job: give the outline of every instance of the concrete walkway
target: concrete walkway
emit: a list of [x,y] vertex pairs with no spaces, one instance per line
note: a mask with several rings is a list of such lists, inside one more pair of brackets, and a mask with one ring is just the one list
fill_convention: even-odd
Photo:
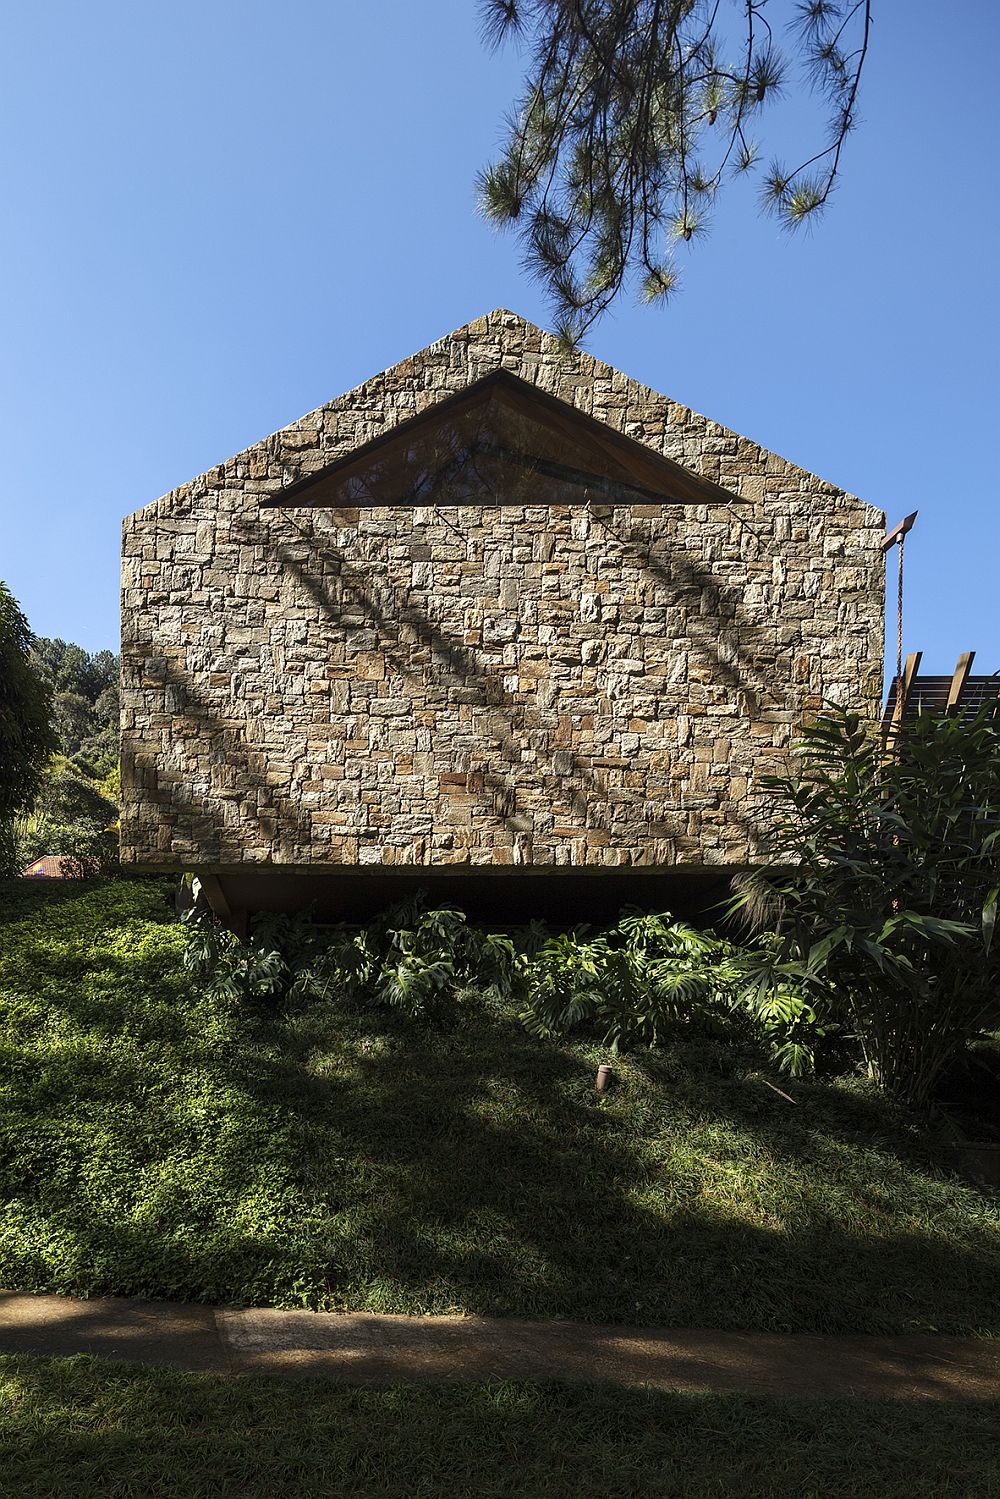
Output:
[[81,1353],[149,1365],[169,1365],[199,1372],[313,1375],[348,1383],[379,1385],[417,1381],[522,1379],[601,1380],[696,1392],[734,1392],[780,1396],[872,1396],[905,1399],[1000,1399],[1000,1341],[924,1336],[879,1337],[747,1334],[702,1330],[638,1329],[578,1323],[498,1321],[476,1318],[333,1314],[267,1309],[235,1310],[180,1303],[150,1303],[121,1299],[87,1300],[0,1292],[0,1351],[64,1356]]

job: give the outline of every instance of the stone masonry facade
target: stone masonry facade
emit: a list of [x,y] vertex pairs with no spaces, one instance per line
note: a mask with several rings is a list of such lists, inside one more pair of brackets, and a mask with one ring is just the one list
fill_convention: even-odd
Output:
[[[565,353],[551,336],[502,309],[479,319],[125,520],[122,577],[122,858],[126,866],[173,870],[241,866],[738,866],[754,861],[761,775],[783,769],[802,718],[831,700],[877,715],[882,681],[884,515],[870,506],[580,352]],[[549,506],[540,483],[538,505],[351,509],[259,508],[284,487],[501,367],[726,488],[741,504]]]

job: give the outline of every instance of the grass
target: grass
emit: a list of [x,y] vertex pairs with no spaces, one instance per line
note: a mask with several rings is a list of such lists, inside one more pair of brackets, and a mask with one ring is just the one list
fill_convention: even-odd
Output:
[[616,1063],[617,1087],[601,1100],[591,1086],[601,1054],[591,1046],[544,1044],[527,1036],[514,1017],[477,1004],[450,1029],[430,1029],[385,1012],[314,1003],[286,1012],[209,1002],[180,967],[183,938],[156,884],[124,881],[105,885],[9,886],[0,895],[0,1284],[12,1289],[397,1312],[455,1312],[786,1331],[1000,1333],[999,1205],[934,1170],[912,1125],[873,1094],[846,1083],[782,1083],[797,1101],[790,1105],[765,1084],[759,1061],[710,1042],[690,1043]]
[[288,1499],[339,1494],[405,1499],[505,1499],[512,1493],[561,1499],[613,1496],[617,1499],[772,1499],[779,1494],[809,1499],[988,1499],[1000,1493],[995,1456],[1000,1430],[998,1405],[822,1401],[680,1395],[649,1390],[525,1383],[365,1390],[312,1381],[210,1376],[103,1364],[93,1359],[0,1358],[0,1465],[5,1491],[20,1498],[101,1499]]

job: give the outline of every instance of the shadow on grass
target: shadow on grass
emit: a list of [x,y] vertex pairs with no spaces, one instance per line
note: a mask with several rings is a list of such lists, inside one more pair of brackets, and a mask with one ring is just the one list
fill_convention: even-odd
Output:
[[[179,933],[150,923],[149,950],[139,959],[115,937],[115,920],[135,920],[135,900],[122,894],[118,919],[112,899],[92,952],[53,965],[40,998],[15,996],[3,1046],[3,1130],[0,1136],[0,1283],[14,1289],[410,1313],[453,1312],[655,1325],[830,1332],[1000,1332],[1000,1240],[996,1210],[974,1192],[939,1178],[921,1159],[919,1143],[879,1100],[826,1084],[796,1085],[790,1106],[721,1046],[680,1042],[671,1052],[616,1062],[617,1088],[603,1101],[592,1092],[597,1048],[540,1044],[508,1016],[472,1006],[448,1030],[421,1027],[384,1013],[331,1004],[281,1012],[214,1005],[183,986],[157,989],[155,976],[178,962]],[[22,951],[19,983],[29,984],[31,964]]]
[[769,1499],[785,1494],[824,1499],[984,1499],[995,1494],[996,1406],[834,1401],[783,1401],[529,1382],[368,1390],[272,1379],[237,1379],[101,1365],[92,1360],[0,1359],[0,1386],[7,1409],[0,1442],[6,1480],[21,1499],[184,1495],[184,1499],[278,1499],[342,1492],[385,1499],[505,1499],[512,1493],[565,1499],[612,1494],[623,1499]]
[[330,1018],[313,1017],[320,1048],[311,1054],[299,1036],[299,1056],[250,1083],[264,1100],[287,1099],[303,1131],[296,1162],[302,1183],[322,1193],[330,1157],[348,1163],[348,1210],[334,1241],[323,1304],[385,1310],[424,1310],[775,1330],[909,1330],[996,1324],[1000,1310],[996,1218],[975,1197],[928,1175],[910,1141],[890,1129],[880,1106],[820,1086],[804,1091],[799,1116],[753,1077],[698,1074],[700,1048],[677,1048],[671,1068],[620,1064],[618,1094],[602,1103],[592,1092],[597,1053],[540,1046],[512,1025],[471,1026],[445,1037],[408,1036],[376,1055],[338,1053],[333,1077],[316,1078],[307,1069],[323,1064],[322,1033]]

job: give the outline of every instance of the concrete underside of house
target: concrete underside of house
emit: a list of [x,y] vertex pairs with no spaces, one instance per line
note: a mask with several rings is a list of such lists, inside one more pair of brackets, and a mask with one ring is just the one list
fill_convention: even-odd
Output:
[[321,921],[362,921],[393,904],[423,892],[431,905],[454,904],[476,921],[504,925],[539,919],[558,925],[613,921],[625,907],[671,912],[681,918],[704,922],[720,922],[738,869],[714,867],[625,868],[617,870],[531,868],[516,870],[433,868],[388,871],[377,868],[232,866],[197,870],[205,896],[215,913],[236,930],[244,930],[248,918],[259,912],[311,912]]

